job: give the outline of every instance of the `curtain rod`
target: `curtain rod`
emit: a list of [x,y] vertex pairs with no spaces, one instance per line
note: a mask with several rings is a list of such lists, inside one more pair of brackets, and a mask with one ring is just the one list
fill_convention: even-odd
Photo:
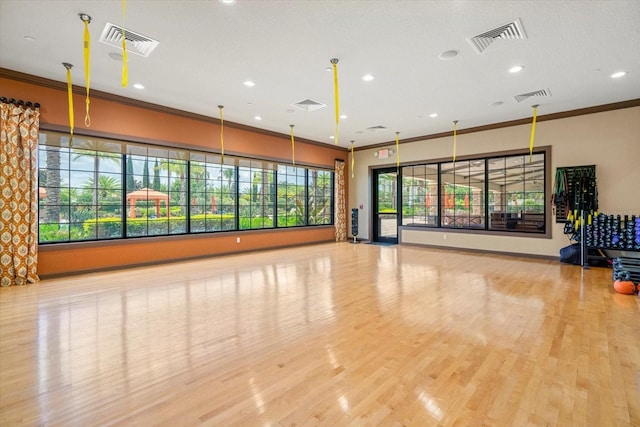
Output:
[[26,105],[24,106],[29,107],[40,108],[40,104],[38,103],[33,103],[30,101],[24,101],[19,99],[17,100],[13,98],[8,99],[4,97],[0,97],[0,102],[12,104],[17,106],[21,106]]

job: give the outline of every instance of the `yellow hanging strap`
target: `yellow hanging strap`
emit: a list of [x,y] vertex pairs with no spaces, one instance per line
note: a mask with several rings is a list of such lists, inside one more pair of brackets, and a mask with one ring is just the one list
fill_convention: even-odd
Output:
[[338,132],[340,115],[339,106],[339,99],[338,76],[338,72],[337,67],[338,59],[333,57],[330,61],[332,65],[333,71],[334,88],[335,110],[335,126],[334,143],[338,145]]
[[458,120],[454,120],[453,123],[453,163],[455,164],[457,153],[456,155],[457,145],[457,126]]
[[290,134],[291,138],[292,158],[292,163],[295,167],[295,147],[294,130],[293,132],[294,125],[292,124],[290,124]]
[[224,127],[223,110],[224,106],[222,105],[218,105],[220,120],[220,134],[221,156],[221,163],[224,164]]
[[73,101],[72,82],[71,69],[73,65],[69,63],[63,63],[63,65],[66,69],[67,86],[68,98],[68,110],[70,133],[70,139],[69,143],[71,147],[73,142],[74,126],[74,114]]
[[533,108],[533,118],[531,131],[529,147],[530,155],[530,164],[532,161],[532,156],[534,145],[536,127],[537,113],[537,109],[538,105],[534,105]]
[[352,179],[353,179],[355,175],[354,168],[355,164],[354,151],[354,140],[352,140],[351,143],[351,175]]
[[399,133],[401,132],[396,132],[396,137],[395,141],[396,147],[396,162],[398,168],[400,163],[399,146]]
[[123,21],[122,30],[122,56],[123,60],[122,75],[122,84],[121,82],[122,87],[128,87],[128,63],[126,45],[126,33],[125,29],[126,9],[126,0],[122,0],[122,23]]
[[84,24],[83,50],[84,54],[85,81],[86,89],[86,97],[85,102],[86,106],[85,121],[85,126],[89,128],[91,124],[90,115],[90,94],[89,96],[90,90],[90,34],[88,25],[91,21],[91,16],[84,14],[80,14],[80,17]]

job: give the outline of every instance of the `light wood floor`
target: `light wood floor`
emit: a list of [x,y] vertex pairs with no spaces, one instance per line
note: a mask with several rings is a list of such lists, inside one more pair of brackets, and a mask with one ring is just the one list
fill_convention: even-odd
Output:
[[611,287],[611,270],[596,268],[585,270],[555,262],[434,250],[406,246],[390,247],[333,243],[50,280],[29,287],[0,289],[0,425],[93,425],[338,426],[344,425],[469,426],[640,426],[640,303],[637,297],[616,295]]

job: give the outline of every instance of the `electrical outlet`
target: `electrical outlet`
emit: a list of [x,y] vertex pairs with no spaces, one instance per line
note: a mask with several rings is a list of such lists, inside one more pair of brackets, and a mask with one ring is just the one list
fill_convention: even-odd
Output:
[[447,240],[447,234],[443,234],[443,239],[446,240]]

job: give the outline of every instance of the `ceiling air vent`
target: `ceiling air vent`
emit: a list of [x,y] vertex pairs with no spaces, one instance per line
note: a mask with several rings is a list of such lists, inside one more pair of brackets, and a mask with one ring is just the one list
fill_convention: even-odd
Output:
[[517,102],[521,102],[532,97],[547,97],[551,96],[549,89],[543,89],[539,90],[514,96],[514,97]]
[[376,132],[386,130],[388,129],[386,127],[381,125],[377,125],[377,126],[368,127],[367,130],[372,132]]
[[293,105],[297,107],[306,111],[312,111],[320,109],[326,106],[326,105],[316,101],[309,99],[304,99],[304,100],[294,103]]
[[122,41],[123,35],[127,42],[127,52],[131,52],[146,57],[148,57],[157,46],[158,46],[159,42],[138,33],[131,31],[110,23],[107,23],[104,28],[99,40],[104,43],[111,45],[120,49],[122,48]]
[[496,41],[501,40],[517,40],[526,39],[527,37],[523,27],[521,21],[518,19],[510,23],[503,25],[467,39],[478,55],[484,53],[487,48]]

